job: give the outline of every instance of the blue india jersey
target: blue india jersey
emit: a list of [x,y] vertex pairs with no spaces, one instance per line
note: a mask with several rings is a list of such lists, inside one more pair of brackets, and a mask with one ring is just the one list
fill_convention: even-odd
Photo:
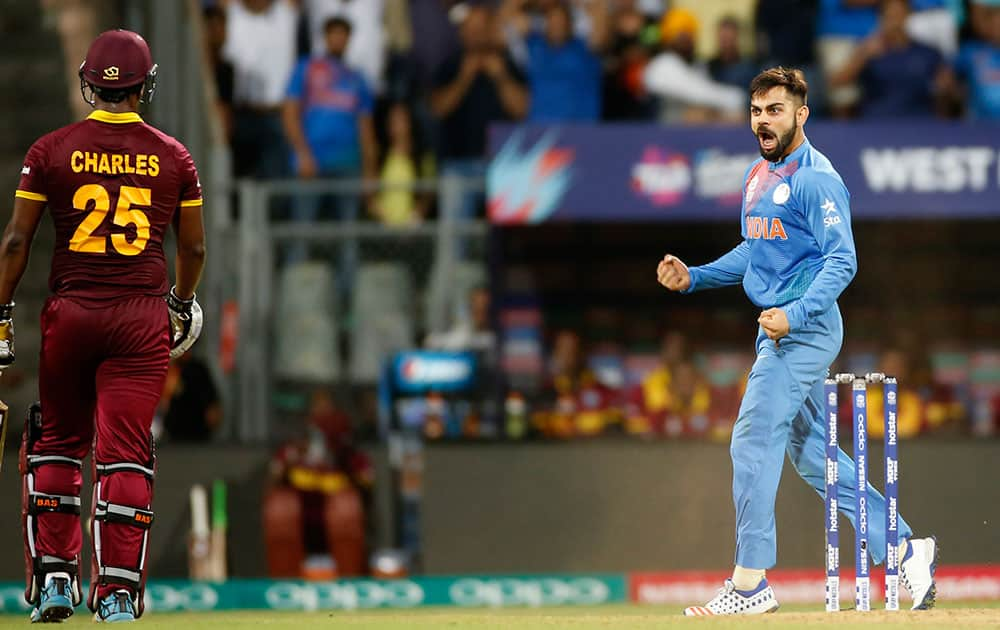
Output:
[[[358,169],[361,165],[361,154],[358,121],[361,116],[371,114],[373,110],[373,97],[362,75],[331,56],[302,59],[295,68],[286,91],[286,98],[300,101],[303,133],[319,167],[324,170],[345,169]],[[292,159],[294,169],[296,160],[293,154]]]
[[687,292],[741,283],[749,299],[760,308],[781,307],[786,311],[792,332],[802,329],[809,321],[830,309],[857,272],[857,260],[851,225],[849,194],[840,176],[826,157],[806,141],[780,162],[769,162],[761,158],[754,162],[745,173],[741,214],[742,242],[731,251],[710,264],[690,268],[692,285]]

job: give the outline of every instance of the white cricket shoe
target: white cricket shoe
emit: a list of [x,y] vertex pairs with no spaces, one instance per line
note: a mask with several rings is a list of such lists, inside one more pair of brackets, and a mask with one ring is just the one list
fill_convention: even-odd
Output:
[[919,539],[910,539],[901,544],[900,554],[902,558],[900,566],[900,580],[912,597],[913,602],[911,610],[926,610],[934,607],[936,596],[936,586],[934,577],[938,555],[938,548],[935,536]]
[[718,594],[704,606],[694,606],[684,609],[684,616],[746,615],[769,613],[777,610],[779,606],[772,589],[766,579],[762,579],[759,585],[751,591],[738,591],[731,579],[726,579],[724,586],[720,589]]

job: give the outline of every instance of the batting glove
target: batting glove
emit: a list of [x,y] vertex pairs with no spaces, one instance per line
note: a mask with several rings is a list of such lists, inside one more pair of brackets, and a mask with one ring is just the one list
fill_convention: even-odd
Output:
[[8,367],[13,364],[15,360],[14,347],[14,340],[13,315],[14,301],[0,306],[0,370]]
[[185,301],[176,295],[175,286],[170,289],[166,298],[173,334],[170,354],[170,358],[177,358],[191,348],[200,335],[203,324],[203,316],[202,309],[194,297]]

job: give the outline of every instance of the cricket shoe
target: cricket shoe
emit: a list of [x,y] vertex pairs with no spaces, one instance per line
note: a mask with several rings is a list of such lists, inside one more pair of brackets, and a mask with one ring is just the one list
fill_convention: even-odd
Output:
[[936,598],[936,586],[934,577],[938,555],[938,548],[935,536],[929,538],[917,539],[912,538],[904,542],[905,550],[901,550],[900,577],[902,583],[912,597],[913,603],[911,610],[926,610],[934,607]]
[[130,622],[136,620],[135,609],[131,593],[124,589],[119,589],[105,597],[100,603],[97,612],[95,612],[94,621],[99,622]]
[[69,574],[64,572],[54,572],[46,575],[44,586],[39,593],[39,604],[32,612],[30,617],[31,623],[58,623],[70,617],[73,613],[72,593]]
[[694,606],[684,609],[684,616],[748,615],[775,612],[780,607],[773,591],[766,579],[762,579],[760,583],[755,589],[748,591],[737,590],[731,579],[726,579],[724,587],[720,589],[718,594],[704,606]]

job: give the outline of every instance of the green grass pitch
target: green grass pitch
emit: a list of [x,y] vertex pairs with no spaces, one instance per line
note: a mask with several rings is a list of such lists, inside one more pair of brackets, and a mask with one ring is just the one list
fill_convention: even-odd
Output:
[[[643,630],[684,628],[741,629],[750,627],[783,628],[823,627],[838,628],[919,628],[923,630],[935,628],[1000,628],[1000,601],[947,603],[932,611],[888,613],[880,610],[865,614],[849,611],[833,614],[817,611],[817,607],[787,606],[775,614],[735,618],[683,618],[676,607],[617,605],[582,608],[578,607],[492,610],[485,609],[425,608],[410,611],[388,610],[355,612],[341,611],[302,612],[246,611],[193,613],[150,613],[137,623],[137,630],[172,629],[187,630],[245,628],[260,628],[264,630],[301,630],[309,628],[364,630],[455,630],[472,629],[549,630],[553,629],[596,630],[618,629]],[[27,615],[5,615],[0,618],[0,628],[28,627]],[[90,626],[92,618],[82,609],[61,627]]]

